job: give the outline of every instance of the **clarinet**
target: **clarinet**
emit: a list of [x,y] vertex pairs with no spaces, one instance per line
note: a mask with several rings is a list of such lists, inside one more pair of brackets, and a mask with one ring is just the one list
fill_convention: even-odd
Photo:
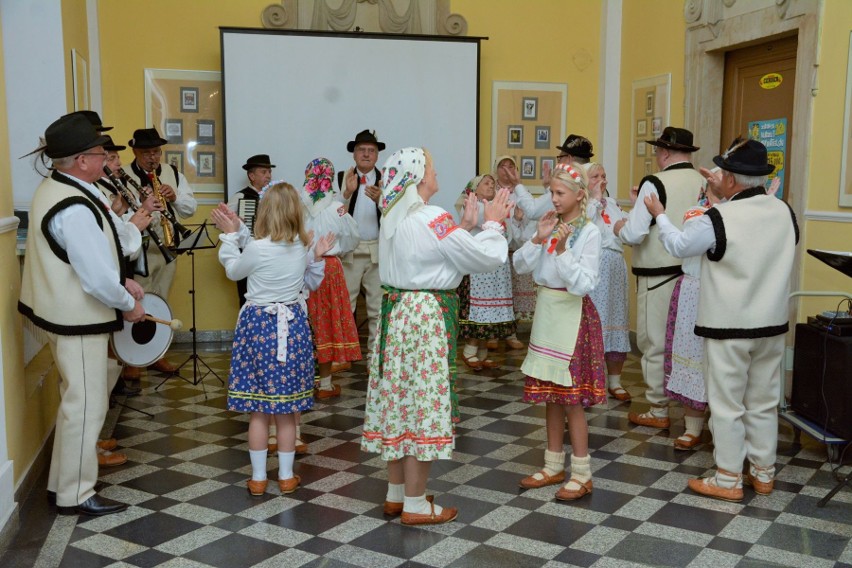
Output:
[[[181,239],[186,239],[193,231],[182,225],[168,208],[166,203],[163,210],[159,212],[173,225],[175,229],[180,235]],[[140,185],[121,168],[118,168],[116,172],[123,183],[132,185],[141,196],[147,193]]]
[[[141,205],[134,197],[124,183],[122,183],[122,179],[106,165],[102,168],[106,174],[113,183],[121,196],[128,204],[133,211],[137,211]],[[151,240],[157,247],[163,256],[166,264],[170,263],[176,259],[175,255],[166,247],[163,244],[155,232],[148,228],[144,230]]]

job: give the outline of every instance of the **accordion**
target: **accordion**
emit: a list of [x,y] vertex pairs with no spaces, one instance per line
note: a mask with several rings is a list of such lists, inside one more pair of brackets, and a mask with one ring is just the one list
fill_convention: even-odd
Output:
[[254,236],[253,230],[253,226],[256,214],[257,205],[259,201],[258,199],[248,198],[243,198],[238,200],[237,211],[238,216],[242,218],[252,236]]

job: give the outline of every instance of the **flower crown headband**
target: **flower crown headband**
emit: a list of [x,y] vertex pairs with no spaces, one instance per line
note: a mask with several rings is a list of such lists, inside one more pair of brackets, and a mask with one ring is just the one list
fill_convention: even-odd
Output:
[[286,181],[282,179],[280,180],[275,180],[271,181],[262,188],[259,193],[259,199],[263,199],[265,195],[267,190],[271,187],[278,184],[286,183]]
[[585,184],[581,176],[571,165],[567,164],[558,164],[555,166],[555,170],[562,170],[576,182],[581,188],[585,188]]

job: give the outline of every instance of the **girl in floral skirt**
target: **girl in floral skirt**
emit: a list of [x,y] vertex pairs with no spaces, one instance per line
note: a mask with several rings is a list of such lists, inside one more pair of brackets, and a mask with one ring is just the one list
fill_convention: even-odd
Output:
[[248,436],[249,452],[252,468],[252,478],[247,484],[251,495],[262,495],[266,490],[267,430],[270,415],[274,416],[277,427],[279,470],[279,487],[282,494],[295,491],[301,479],[293,473],[296,437],[296,413],[310,409],[313,405],[314,375],[313,343],[302,289],[316,289],[322,281],[325,263],[322,257],[334,244],[334,234],[323,235],[311,248],[312,235],[304,231],[299,196],[290,184],[274,182],[262,189],[252,239],[242,221],[224,203],[212,212],[211,219],[222,232],[219,259],[231,280],[247,279],[246,303],[239,313],[233,345],[228,390],[228,410],[251,413]]
[[606,402],[603,338],[598,314],[588,295],[598,283],[601,248],[600,230],[587,219],[587,179],[582,166],[560,165],[553,173],[550,189],[555,210],[546,212],[539,221],[536,235],[513,255],[514,266],[519,273],[532,273],[539,287],[528,353],[520,370],[527,375],[523,401],[546,404],[547,447],[542,470],[520,481],[521,488],[534,488],[563,483],[565,479],[563,441],[566,413],[572,450],[570,480],[555,493],[558,500],[574,500],[592,492],[590,458],[588,451],[588,429],[583,408]]

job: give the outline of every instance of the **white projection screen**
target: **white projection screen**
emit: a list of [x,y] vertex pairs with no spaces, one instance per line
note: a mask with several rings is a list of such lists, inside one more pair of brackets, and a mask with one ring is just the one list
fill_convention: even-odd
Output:
[[345,147],[361,129],[375,130],[379,140],[387,144],[376,165],[380,169],[394,150],[409,146],[427,147],[434,156],[440,191],[431,201],[456,215],[454,204],[467,182],[476,174],[478,156],[479,38],[281,31],[234,28],[221,28],[225,131],[226,195],[238,191],[248,183],[242,166],[250,155],[269,154],[274,165],[273,179],[283,179],[298,187],[304,180],[304,168],[314,157],[330,158],[337,171],[354,166],[353,157]]

